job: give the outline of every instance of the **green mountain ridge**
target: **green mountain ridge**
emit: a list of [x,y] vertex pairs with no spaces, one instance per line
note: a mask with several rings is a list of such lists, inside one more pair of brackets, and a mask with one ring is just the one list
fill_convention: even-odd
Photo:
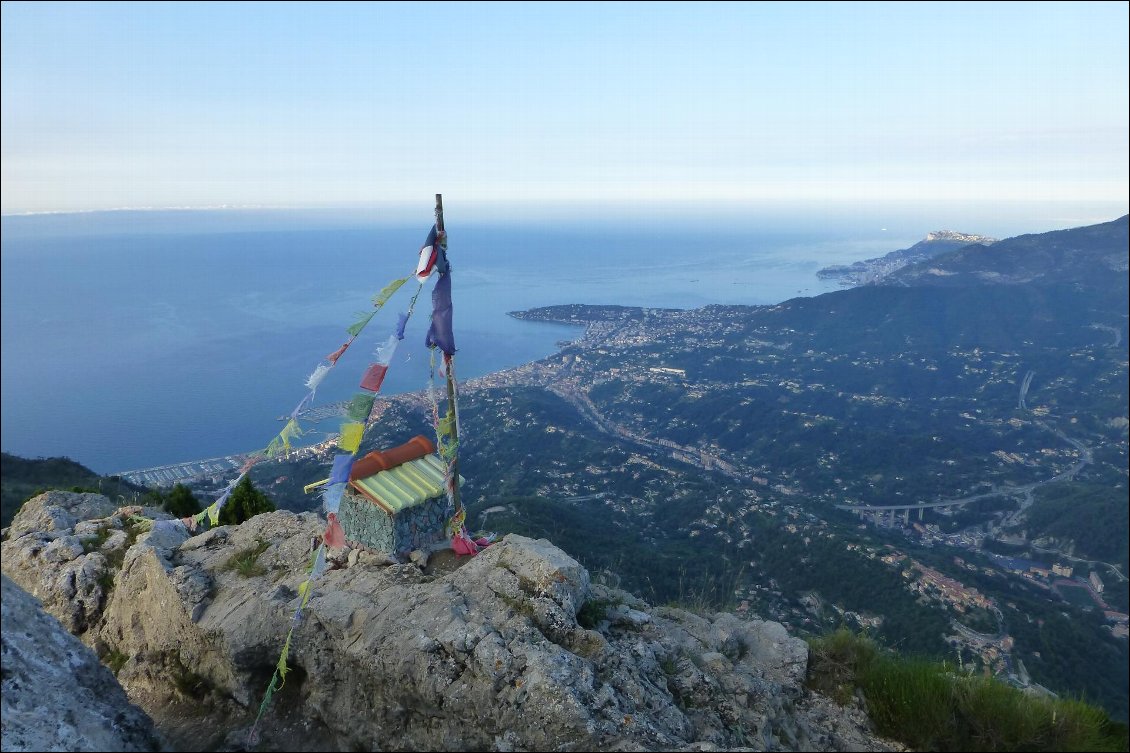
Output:
[[105,477],[66,457],[27,459],[4,452],[0,458],[0,526],[7,527],[23,502],[35,494],[46,489],[81,490],[101,493],[113,499],[126,495],[131,500],[146,489],[114,477]]

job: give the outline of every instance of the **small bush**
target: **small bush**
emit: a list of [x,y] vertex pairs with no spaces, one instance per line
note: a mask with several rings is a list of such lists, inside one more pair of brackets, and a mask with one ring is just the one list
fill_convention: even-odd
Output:
[[103,663],[117,676],[128,660],[127,655],[115,649],[111,649],[103,659]]
[[169,675],[176,690],[185,697],[198,701],[205,699],[212,692],[213,687],[208,678],[191,670],[177,657],[170,668]]
[[873,662],[879,651],[878,646],[869,639],[858,637],[846,629],[842,629],[811,642],[807,682],[809,686],[842,704],[847,704],[853,696],[861,671]]
[[902,660],[879,656],[864,667],[859,679],[867,702],[867,711],[877,729],[920,750],[965,750],[945,742],[954,731],[953,680],[942,673],[935,664],[919,660]]
[[236,552],[225,564],[222,569],[226,571],[234,570],[244,577],[249,578],[264,574],[266,570],[258,562],[258,557],[270,547],[268,542],[259,541],[256,545]]
[[84,553],[91,553],[99,550],[108,539],[112,530],[109,525],[99,526],[93,537],[84,539],[82,541]]
[[590,630],[594,629],[606,618],[608,607],[612,605],[611,601],[603,599],[590,599],[583,604],[581,608],[577,613],[577,620],[578,624],[585,628]]
[[103,592],[104,598],[108,598],[115,586],[114,571],[107,570],[100,574],[97,579],[97,582]]

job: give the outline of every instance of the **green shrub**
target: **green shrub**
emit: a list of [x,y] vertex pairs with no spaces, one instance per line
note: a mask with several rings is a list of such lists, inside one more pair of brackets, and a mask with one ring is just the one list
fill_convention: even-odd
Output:
[[882,651],[869,639],[841,630],[811,642],[808,686],[846,704],[858,688],[865,698],[867,710],[878,732],[920,750],[1024,751],[1127,751],[1127,728],[1112,721],[1104,710],[1078,701],[1032,696],[992,678],[956,675],[943,664],[916,659],[903,659]]
[[234,570],[244,577],[255,577],[266,572],[264,568],[258,564],[258,557],[270,547],[269,542],[259,541],[255,546],[243,549],[233,554],[225,564],[222,569],[226,571]]
[[85,553],[97,552],[109,538],[112,528],[108,525],[103,525],[98,528],[93,537],[82,539],[81,542]]
[[867,710],[877,729],[883,733],[919,750],[962,750],[965,748],[946,743],[954,731],[953,682],[935,664],[920,660],[901,660],[879,655],[864,667],[859,679],[867,704]]
[[584,603],[576,615],[578,624],[587,629],[594,629],[606,618],[608,608],[613,602],[603,599],[590,599]]
[[103,659],[103,663],[117,676],[128,660],[129,657],[116,649],[111,649]]
[[810,642],[810,656],[807,681],[808,686],[843,704],[847,704],[853,696],[861,671],[873,662],[879,651],[877,644],[863,637],[858,637],[845,628]]

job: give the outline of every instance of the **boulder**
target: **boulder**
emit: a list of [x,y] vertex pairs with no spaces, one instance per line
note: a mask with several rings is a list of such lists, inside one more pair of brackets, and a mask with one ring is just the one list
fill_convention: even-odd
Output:
[[161,751],[163,745],[149,717],[129,701],[111,671],[101,664],[93,652],[63,628],[57,620],[45,613],[37,601],[3,575],[2,580],[2,652],[3,668],[2,691],[2,738],[4,751]]
[[58,491],[48,491],[26,501],[15,515],[9,528],[8,537],[12,539],[31,533],[46,533],[67,529],[73,529],[78,522],[88,520],[104,518],[112,514],[118,506],[102,494]]
[[[7,538],[0,546],[3,573],[42,602],[44,609],[60,621],[68,631],[89,640],[88,634],[99,622],[118,567],[128,555],[127,550],[144,531],[128,518],[138,512],[156,518],[154,535],[161,535],[162,527],[185,530],[179,522],[170,520],[168,515],[149,508],[119,508],[106,497],[99,494],[49,491],[26,502],[15,517]],[[183,541],[183,534],[174,544]]]

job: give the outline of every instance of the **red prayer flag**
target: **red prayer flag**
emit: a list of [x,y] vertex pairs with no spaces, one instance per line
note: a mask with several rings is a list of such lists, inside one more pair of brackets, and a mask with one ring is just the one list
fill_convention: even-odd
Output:
[[361,388],[375,393],[379,391],[385,377],[388,366],[383,364],[375,363],[370,365],[364,375],[360,385]]
[[331,354],[325,357],[330,363],[335,364],[340,357],[348,348],[352,341],[352,339],[341,346],[338,350]]
[[327,547],[343,547],[346,543],[344,532],[335,513],[328,513],[328,519],[329,523],[324,534],[324,542]]

